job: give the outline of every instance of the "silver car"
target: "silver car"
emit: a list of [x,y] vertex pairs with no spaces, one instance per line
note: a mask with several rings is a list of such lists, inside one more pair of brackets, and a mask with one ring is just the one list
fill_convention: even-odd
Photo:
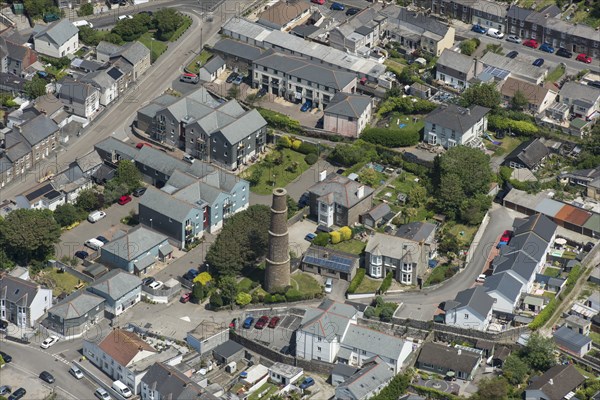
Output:
[[523,41],[518,36],[514,35],[510,35],[505,39],[509,42],[515,43],[518,44],[519,44]]

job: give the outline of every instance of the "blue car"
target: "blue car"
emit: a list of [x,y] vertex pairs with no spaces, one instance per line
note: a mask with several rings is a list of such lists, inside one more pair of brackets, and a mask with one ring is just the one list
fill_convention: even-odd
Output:
[[233,80],[233,84],[236,85],[241,85],[242,81],[243,82],[244,77],[243,75],[239,75]]
[[532,65],[537,67],[541,67],[544,63],[544,59],[543,58],[539,58],[535,60]]
[[249,329],[252,327],[254,320],[254,318],[250,316],[244,320],[243,327],[245,329]]
[[306,112],[312,108],[312,101],[310,100],[308,100],[302,105],[301,110],[302,112]]
[[539,48],[539,50],[549,53],[554,53],[555,50],[554,49],[551,45],[547,43],[543,43]]
[[309,387],[314,385],[315,383],[314,379],[310,377],[306,377],[300,385],[300,389],[306,389]]
[[313,233],[309,233],[305,236],[305,240],[306,240],[310,242],[316,238],[316,235]]
[[331,9],[334,10],[341,11],[345,10],[345,6],[339,3],[335,2],[331,5]]
[[471,30],[474,32],[482,34],[485,34],[487,31],[487,29],[479,25],[474,25]]

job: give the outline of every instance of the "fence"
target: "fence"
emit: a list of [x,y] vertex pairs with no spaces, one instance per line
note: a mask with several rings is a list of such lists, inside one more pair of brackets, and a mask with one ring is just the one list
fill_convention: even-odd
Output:
[[53,261],[55,262],[51,263],[55,268],[62,269],[73,275],[79,279],[89,284],[94,282],[94,279],[91,277],[82,273],[82,272],[78,271],[70,266],[59,261]]

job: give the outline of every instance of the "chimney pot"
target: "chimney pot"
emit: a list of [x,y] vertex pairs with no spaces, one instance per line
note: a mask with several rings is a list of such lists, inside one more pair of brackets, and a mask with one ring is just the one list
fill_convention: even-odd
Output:
[[327,175],[327,171],[326,170],[322,170],[324,171],[319,172],[319,182],[320,182],[324,181]]
[[365,189],[364,185],[362,185],[358,187],[357,193],[357,197],[360,199],[362,199],[364,196],[364,189]]
[[553,379],[551,379],[553,378],[549,379],[549,384],[552,385],[553,385]]

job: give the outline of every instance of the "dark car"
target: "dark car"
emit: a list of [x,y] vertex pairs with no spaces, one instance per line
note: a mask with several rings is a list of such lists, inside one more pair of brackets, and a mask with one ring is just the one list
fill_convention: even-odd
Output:
[[263,87],[257,92],[257,97],[262,97],[267,93],[267,89]]
[[26,390],[23,388],[19,388],[13,392],[8,398],[8,400],[18,400],[24,397],[26,393]]
[[573,54],[573,53],[564,48],[560,48],[556,51],[556,55],[559,56],[567,58],[572,58]]
[[82,251],[76,251],[74,255],[76,255],[74,256],[83,260],[85,260],[88,256],[89,258],[89,253],[85,251],[81,250]]
[[517,57],[519,53],[516,51],[512,51],[510,52],[505,56],[512,59],[513,59]]
[[45,14],[43,17],[43,21],[47,23],[48,23],[60,20],[60,18],[58,15],[54,14]]
[[310,377],[306,377],[300,385],[300,389],[306,389],[309,387],[314,385],[315,383],[314,379]]
[[351,16],[356,14],[361,11],[360,10],[360,9],[355,7],[351,7],[346,11],[346,15]]
[[238,74],[234,72],[232,72],[226,79],[226,83],[231,83],[237,78]]
[[324,225],[318,225],[316,229],[317,232],[322,232],[329,233],[333,231],[333,229]]
[[145,187],[142,187],[135,189],[132,194],[134,195],[132,196],[138,197],[142,196],[146,191],[146,189]]
[[44,371],[40,373],[39,378],[46,382],[51,384],[55,382],[55,380],[52,374],[47,371]]
[[280,318],[276,316],[273,316],[269,322],[268,327],[271,328],[275,328],[280,320]]
[[339,11],[343,11],[345,8],[346,7],[342,4],[337,2],[334,2],[331,6],[330,8],[333,10]]
[[310,199],[308,193],[303,193],[300,198],[298,202],[298,207],[302,208],[309,205]]
[[263,329],[265,325],[269,323],[269,317],[267,316],[263,316],[256,322],[255,327],[257,329]]
[[148,286],[149,285],[155,281],[155,278],[153,277],[148,277],[144,279],[143,280],[142,282],[144,286]]
[[191,281],[199,275],[199,271],[197,269],[193,268],[189,270],[188,270],[184,276],[183,277],[187,280]]
[[1,351],[0,350],[0,355],[5,362],[6,363],[10,363],[12,361],[12,357],[6,353]]
[[250,329],[254,321],[254,319],[251,315],[244,320],[244,321],[243,325],[244,329]]
[[541,67],[544,63],[544,59],[543,58],[539,58],[535,60],[532,65],[537,67]]
[[600,81],[590,81],[592,82],[588,82],[587,85],[593,87],[600,89]]
[[100,235],[95,238],[105,244],[109,243],[109,241],[106,237]]
[[472,27],[471,31],[478,33],[485,34],[487,31],[487,29],[477,24]]
[[310,100],[306,100],[306,102],[302,105],[301,110],[301,112],[305,112],[309,111],[312,107],[312,101]]
[[3,320],[0,320],[0,331],[2,331],[6,330],[8,326],[8,322]]

